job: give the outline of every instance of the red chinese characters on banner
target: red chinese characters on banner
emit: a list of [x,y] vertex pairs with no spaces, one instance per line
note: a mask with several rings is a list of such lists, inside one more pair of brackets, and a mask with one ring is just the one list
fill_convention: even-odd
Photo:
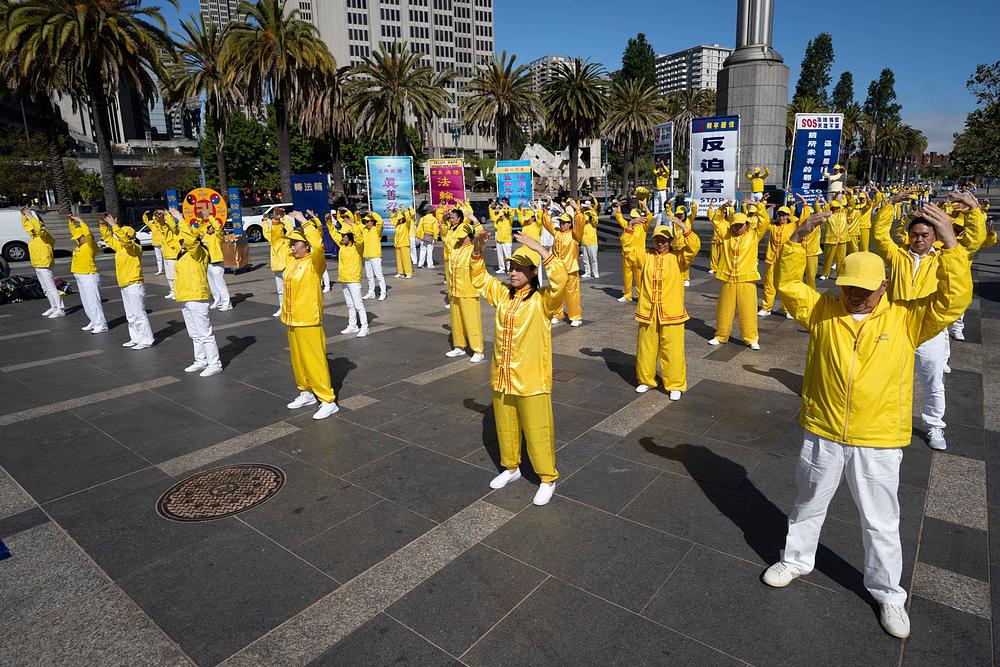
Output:
[[460,200],[465,201],[464,166],[462,159],[432,159],[428,161],[429,167],[429,182],[432,205]]

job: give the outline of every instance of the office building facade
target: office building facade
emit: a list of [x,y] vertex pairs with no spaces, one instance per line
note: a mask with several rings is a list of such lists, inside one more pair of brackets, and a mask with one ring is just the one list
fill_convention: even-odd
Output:
[[716,90],[718,83],[718,73],[733,50],[716,44],[696,46],[676,53],[656,56],[656,72],[658,88],[663,95],[676,90],[695,89],[703,89]]

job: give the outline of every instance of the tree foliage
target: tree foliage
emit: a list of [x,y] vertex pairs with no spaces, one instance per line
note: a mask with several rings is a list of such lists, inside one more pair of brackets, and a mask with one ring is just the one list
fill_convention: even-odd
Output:
[[655,53],[652,47],[648,42],[644,33],[639,33],[634,37],[629,39],[622,57],[622,67],[616,74],[615,78],[617,82],[635,81],[644,86],[656,87],[656,72]]
[[832,107],[835,111],[843,113],[847,109],[854,104],[854,87],[853,76],[850,71],[845,71],[841,75],[832,93],[831,102]]
[[827,90],[831,80],[830,71],[835,58],[832,40],[830,33],[823,32],[808,42],[801,65],[799,78],[795,90],[793,101],[808,97],[817,100],[821,106],[828,106],[829,98]]
[[516,56],[509,56],[505,50],[498,58],[494,56],[490,64],[477,67],[475,74],[465,89],[470,94],[463,98],[463,115],[467,129],[476,127],[482,132],[495,132],[498,153],[501,159],[509,159],[515,128],[535,122],[542,122],[544,117],[539,96],[533,92],[530,71],[527,65],[515,66]]
[[894,73],[890,68],[886,68],[881,71],[879,78],[870,83],[866,99],[863,106],[863,110],[872,120],[877,127],[890,122],[900,120],[901,105],[894,102],[896,98]]
[[957,168],[965,174],[1000,176],[1000,60],[991,65],[987,64],[978,65],[976,72],[967,82],[967,86],[977,99],[980,107],[967,114],[964,130],[956,135],[952,158]]

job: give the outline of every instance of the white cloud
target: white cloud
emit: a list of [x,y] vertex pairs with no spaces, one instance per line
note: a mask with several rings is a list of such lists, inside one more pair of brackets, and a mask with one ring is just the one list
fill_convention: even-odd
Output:
[[960,131],[964,128],[966,113],[956,112],[932,111],[907,113],[904,109],[902,121],[922,131],[928,140],[928,151],[934,151],[940,153],[950,153],[954,145],[953,134]]

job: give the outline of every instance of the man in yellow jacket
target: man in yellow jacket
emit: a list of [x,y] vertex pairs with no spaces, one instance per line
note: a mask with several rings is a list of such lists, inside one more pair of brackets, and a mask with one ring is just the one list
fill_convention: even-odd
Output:
[[[386,284],[382,269],[382,249],[381,242],[384,223],[380,215],[371,210],[362,215],[362,228],[359,230],[363,237],[364,265],[367,284],[367,292],[362,299],[372,299],[385,300],[387,295]],[[376,285],[379,289],[376,296]]]
[[758,245],[770,227],[770,223],[765,201],[761,201],[751,209],[752,216],[741,213],[735,213],[730,225],[724,232],[718,270],[714,276],[721,282],[717,311],[716,334],[707,344],[715,346],[728,342],[734,318],[738,317],[743,340],[753,350],[760,350],[757,320],[757,300],[756,283],[760,278],[758,267]]
[[[658,159],[652,170],[655,183],[654,204],[653,215],[663,216],[666,212],[668,195],[667,190],[669,184],[670,174],[670,168],[662,159]],[[663,217],[657,217],[659,221]]]
[[755,166],[752,171],[747,171],[744,175],[751,185],[750,201],[755,202],[760,202],[763,198],[764,186],[765,180],[770,176],[769,168],[765,166],[763,168],[759,166]]
[[[765,258],[765,270],[762,301],[758,316],[766,317],[771,315],[774,305],[777,284],[781,281],[778,272],[778,260],[783,245],[789,238],[796,227],[792,209],[786,206],[781,206],[776,211],[774,220],[768,231],[768,240]],[[791,314],[786,310],[786,318],[791,319]]]
[[162,240],[162,249],[166,278],[169,292],[163,298],[174,299],[175,295],[174,289],[175,281],[176,261],[181,250],[181,245],[177,235],[178,231],[174,220],[162,211],[155,211],[150,222],[157,228]]
[[631,302],[633,298],[633,284],[637,287],[641,278],[641,267],[646,247],[646,233],[654,217],[643,200],[638,202],[641,209],[630,209],[628,222],[621,213],[621,204],[616,200],[613,204],[613,215],[623,230],[620,236],[622,257],[623,283],[623,295],[617,300],[622,303]]
[[842,201],[834,198],[828,204],[821,198],[815,203],[817,212],[821,210],[832,213],[826,219],[823,230],[824,261],[823,272],[819,280],[827,280],[834,266],[841,267],[847,254],[847,250],[850,239],[850,219]]
[[157,268],[155,275],[162,275],[164,270],[164,259],[162,249],[162,245],[163,241],[162,236],[157,225],[152,224],[150,215],[154,211],[144,211],[142,215],[143,220],[150,232],[151,238],[151,243],[153,247]]
[[82,219],[71,215],[68,220],[70,235],[78,245],[73,251],[71,270],[76,280],[84,310],[90,322],[81,329],[96,334],[109,331],[101,301],[100,288],[100,275],[97,270],[95,259],[98,247],[90,229]]
[[[567,274],[566,286],[564,292],[564,311],[572,327],[582,326],[582,315],[579,268],[579,243],[583,233],[582,217],[573,214],[577,211],[575,202],[570,199],[567,203],[567,211],[558,216],[557,221],[559,225],[557,229],[548,214],[541,216],[543,225],[553,238],[552,254],[563,264]],[[562,322],[563,310],[552,317],[551,324],[558,324]]]
[[207,273],[208,283],[213,298],[209,308],[224,311],[232,310],[231,297],[225,278],[224,258],[222,248],[223,222],[216,218],[210,220],[204,219],[199,222],[199,231],[201,239],[208,253]]
[[394,211],[390,213],[390,223],[394,228],[394,235],[393,242],[395,253],[397,269],[396,278],[412,279],[411,249],[410,245],[412,241],[410,231],[414,220],[408,214],[409,209]]
[[419,254],[417,268],[434,268],[433,256],[434,246],[439,234],[439,221],[433,212],[429,210],[427,203],[423,201],[418,212],[419,217],[417,231],[417,237],[419,241]]
[[684,322],[690,319],[684,305],[683,273],[700,249],[700,238],[680,218],[668,218],[669,225],[660,225],[653,229],[653,251],[644,253],[635,319],[638,323],[636,374],[638,382],[636,393],[643,393],[657,386],[656,367],[659,358],[661,378],[671,400],[678,400],[686,389],[686,361],[684,345]]
[[115,265],[117,282],[120,288],[130,337],[122,346],[138,350],[149,348],[154,344],[154,338],[144,304],[144,279],[141,265],[142,249],[135,237],[135,230],[129,226],[119,227],[113,217],[106,215],[100,218],[100,230],[103,240],[115,253]]
[[782,250],[779,291],[782,301],[810,334],[802,393],[800,421],[804,429],[804,440],[796,472],[798,495],[788,521],[788,532],[780,560],[765,571],[762,581],[777,588],[812,570],[826,509],[845,476],[860,514],[866,554],[864,584],[879,606],[880,625],[893,637],[906,638],[911,630],[905,606],[907,593],[900,585],[903,561],[899,535],[899,504],[897,496],[902,448],[910,444],[914,351],[919,345],[935,336],[971,302],[972,285],[968,253],[958,247],[949,225],[930,220],[943,244],[936,269],[937,288],[926,297],[913,301],[891,301],[883,295],[887,286],[884,260],[872,253],[861,252],[850,255],[838,269],[839,296],[819,294],[801,281],[805,256],[799,241],[829,214],[814,214],[798,228]]
[[56,318],[65,316],[65,308],[61,295],[56,287],[52,269],[54,265],[54,248],[55,240],[36,213],[26,208],[21,208],[21,225],[30,238],[28,246],[30,261],[41,286],[49,302],[50,308],[43,313],[43,317]]
[[598,240],[597,229],[598,225],[597,200],[591,195],[591,199],[583,200],[577,215],[583,217],[583,234],[580,243],[583,262],[583,274],[580,279],[599,279],[600,275],[598,263]]
[[473,284],[471,276],[471,261],[474,248],[473,240],[476,233],[472,224],[463,221],[456,229],[449,231],[445,242],[453,244],[448,259],[448,280],[447,289],[450,307],[452,348],[445,356],[452,357],[466,356],[466,344],[472,351],[471,363],[478,363],[484,360],[484,347],[479,293]]

